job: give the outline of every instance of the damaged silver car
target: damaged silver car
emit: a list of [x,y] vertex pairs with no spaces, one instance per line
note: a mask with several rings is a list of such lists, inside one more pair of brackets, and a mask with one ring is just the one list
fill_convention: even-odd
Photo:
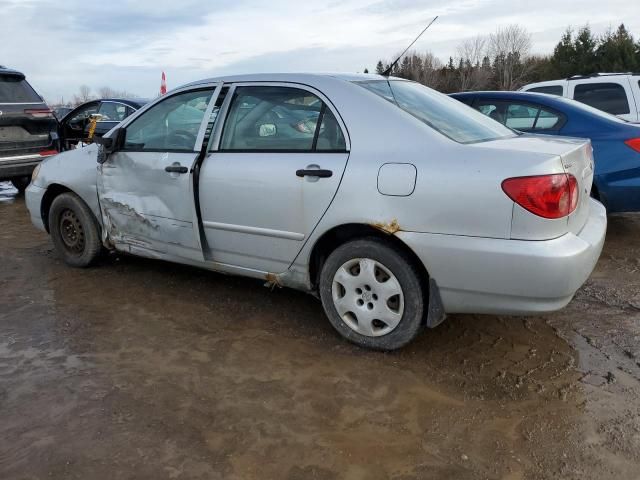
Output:
[[450,313],[531,314],[556,310],[566,305],[594,268],[604,242],[607,221],[603,206],[589,197],[593,174],[593,158],[589,141],[518,134],[462,104],[414,82],[374,75],[274,74],[218,78],[192,83],[161,97],[137,111],[93,145],[47,158],[34,173],[26,198],[33,224],[50,233],[57,252],[71,266],[86,267],[105,249],[192,265],[220,272],[247,276],[317,294],[332,325],[340,334],[359,345],[379,349],[396,349],[410,342],[423,326],[435,327]]

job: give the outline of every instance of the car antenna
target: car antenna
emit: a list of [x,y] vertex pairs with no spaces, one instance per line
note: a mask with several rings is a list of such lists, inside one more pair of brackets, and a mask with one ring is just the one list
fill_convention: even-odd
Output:
[[440,16],[435,16],[431,21],[411,43],[398,57],[382,74],[382,76],[389,77],[392,71],[395,66],[404,55],[417,41],[426,31],[438,18]]

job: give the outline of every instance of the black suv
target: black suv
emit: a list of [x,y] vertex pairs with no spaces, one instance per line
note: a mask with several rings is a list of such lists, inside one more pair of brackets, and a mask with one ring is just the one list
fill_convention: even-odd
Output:
[[58,135],[57,131],[58,125],[53,113],[47,106],[44,101],[29,84],[22,73],[0,66],[0,181],[10,180],[19,191],[24,191],[29,184],[32,171],[35,167],[44,157],[58,153],[59,149]]

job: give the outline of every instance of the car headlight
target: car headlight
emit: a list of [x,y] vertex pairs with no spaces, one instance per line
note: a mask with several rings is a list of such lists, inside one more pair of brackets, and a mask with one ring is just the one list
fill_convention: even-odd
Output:
[[31,176],[31,182],[34,183],[38,175],[41,166],[40,162],[34,169]]

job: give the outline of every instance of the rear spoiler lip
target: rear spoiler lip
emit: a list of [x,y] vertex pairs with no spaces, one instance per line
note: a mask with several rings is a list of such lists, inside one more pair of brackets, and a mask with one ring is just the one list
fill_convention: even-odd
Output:
[[4,76],[18,77],[22,80],[26,80],[26,76],[23,73],[15,71],[5,70],[0,70],[0,78]]

